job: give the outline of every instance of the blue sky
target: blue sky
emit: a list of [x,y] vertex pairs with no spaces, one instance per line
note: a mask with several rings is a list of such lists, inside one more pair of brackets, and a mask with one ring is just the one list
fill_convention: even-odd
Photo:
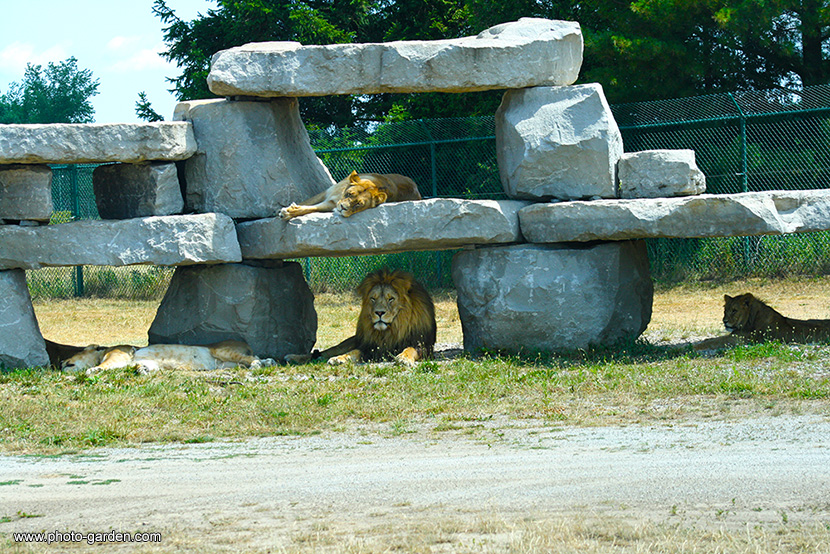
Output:
[[[99,82],[98,94],[92,98],[97,123],[136,122],[135,107],[139,92],[145,91],[155,110],[167,120],[171,119],[176,100],[168,90],[172,86],[164,78],[178,76],[179,70],[158,55],[165,50],[162,22],[152,14],[153,0],[86,0],[78,2],[63,0],[0,0],[0,93],[6,92],[10,83],[22,81],[26,63],[45,66],[49,62],[61,62],[72,56],[77,58],[79,68],[91,70]],[[167,0],[167,4],[182,19],[189,20],[216,7],[215,0]]]

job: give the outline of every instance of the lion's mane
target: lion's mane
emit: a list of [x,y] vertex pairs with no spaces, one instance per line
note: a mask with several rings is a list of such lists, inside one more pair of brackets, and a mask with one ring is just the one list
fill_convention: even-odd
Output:
[[[356,339],[362,354],[367,360],[377,360],[396,355],[407,347],[415,347],[420,349],[424,358],[432,355],[436,338],[437,329],[433,302],[429,294],[421,284],[417,282],[410,273],[382,269],[367,275],[357,288],[358,295],[361,299],[361,308],[356,329]],[[381,285],[390,286],[398,295],[400,304],[398,314],[387,330],[381,331],[375,329],[372,322],[371,305],[369,298],[371,291]]]

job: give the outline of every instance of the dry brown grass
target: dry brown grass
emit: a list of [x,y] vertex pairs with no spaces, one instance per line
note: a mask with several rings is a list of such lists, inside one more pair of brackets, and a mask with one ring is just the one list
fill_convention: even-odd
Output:
[[[794,278],[778,280],[752,279],[723,284],[692,284],[657,290],[655,294],[652,320],[645,335],[654,340],[684,340],[722,334],[724,330],[721,322],[723,295],[752,292],[786,315],[799,318],[830,318],[830,277],[815,278]],[[126,343],[138,345],[147,344],[147,332],[158,307],[159,301],[130,301],[95,299],[36,301],[35,309],[41,330],[46,338],[58,342],[81,345],[93,343],[107,345]],[[333,345],[353,334],[359,308],[356,296],[350,293],[324,293],[316,295],[315,306],[318,312],[318,348],[325,348]],[[463,339],[454,294],[444,293],[435,296],[439,343],[460,344]]]

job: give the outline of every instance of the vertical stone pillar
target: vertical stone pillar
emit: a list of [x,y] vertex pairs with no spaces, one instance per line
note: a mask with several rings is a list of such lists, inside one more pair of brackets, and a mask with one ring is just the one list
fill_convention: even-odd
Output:
[[464,335],[464,350],[473,351],[483,348],[501,349],[509,351],[564,350],[584,348],[593,345],[609,345],[621,340],[633,340],[643,332],[650,321],[653,295],[645,241],[623,241],[584,245],[524,245],[485,248],[459,252],[453,259],[452,273],[458,294],[458,307]]
[[185,266],[177,268],[148,333],[150,344],[169,343],[200,345],[231,339],[243,341],[250,345],[256,355],[262,358],[282,359],[286,354],[310,351],[316,341],[317,319],[313,304],[313,296],[305,281],[301,266],[294,262],[277,262],[272,266],[255,266],[243,264],[225,264],[205,266]]
[[27,286],[24,270],[0,271],[0,367],[11,368],[21,368],[49,365],[49,360],[44,341],[37,322]]
[[173,119],[191,121],[198,144],[198,153],[185,162],[186,202],[188,209],[198,212],[221,212],[236,218],[261,218],[275,216],[281,207],[304,200],[326,189],[334,181],[327,169],[311,148],[309,137],[300,117],[297,98],[278,98],[270,100],[249,101],[205,100],[180,103],[176,108]]

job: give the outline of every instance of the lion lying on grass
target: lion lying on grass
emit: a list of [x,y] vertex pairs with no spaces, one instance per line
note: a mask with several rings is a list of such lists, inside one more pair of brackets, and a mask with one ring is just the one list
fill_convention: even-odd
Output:
[[356,290],[362,302],[355,335],[328,349],[307,354],[285,356],[288,362],[303,363],[318,358],[324,358],[332,365],[363,361],[379,361],[392,357],[398,363],[411,367],[419,360],[432,356],[437,330],[433,302],[428,292],[409,273],[381,269],[366,276]]
[[260,359],[253,355],[251,348],[242,341],[228,340],[208,345],[200,346],[169,344],[156,344],[144,347],[136,347],[129,345],[121,345],[110,347],[103,347],[96,345],[87,346],[84,350],[64,361],[61,366],[64,371],[85,372],[90,375],[100,370],[115,369],[136,366],[139,373],[144,374],[162,369],[209,370],[243,366],[256,369],[264,365],[277,365],[273,359]]
[[830,320],[801,320],[784,316],[749,292],[735,297],[725,295],[723,324],[730,335],[705,340],[695,345],[695,350],[706,350],[726,347],[746,342],[778,341],[785,342],[808,342],[830,340]]
[[307,200],[301,206],[294,203],[280,210],[279,216],[285,220],[315,212],[335,212],[345,218],[364,210],[375,207],[385,202],[395,202],[409,200],[418,200],[422,198],[417,186],[411,178],[402,175],[394,174],[358,173],[354,171],[345,179],[332,185],[325,191]]

